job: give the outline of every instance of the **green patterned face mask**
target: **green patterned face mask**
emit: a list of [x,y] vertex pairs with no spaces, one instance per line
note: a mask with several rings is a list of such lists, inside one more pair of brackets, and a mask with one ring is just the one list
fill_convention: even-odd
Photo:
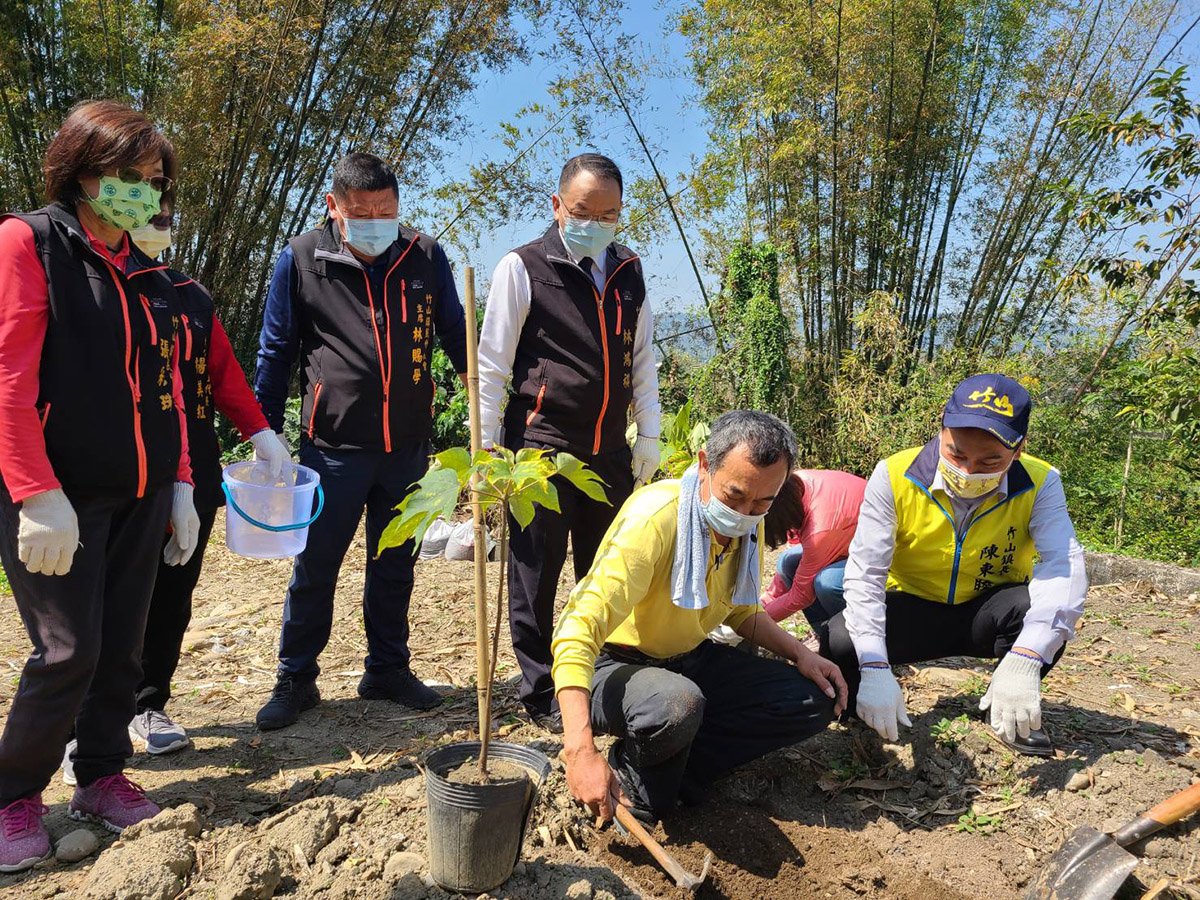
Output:
[[138,229],[148,224],[150,220],[159,214],[161,193],[145,181],[130,182],[118,177],[101,176],[99,180],[99,195],[95,198],[87,197],[90,206],[100,219],[108,224],[126,231]]

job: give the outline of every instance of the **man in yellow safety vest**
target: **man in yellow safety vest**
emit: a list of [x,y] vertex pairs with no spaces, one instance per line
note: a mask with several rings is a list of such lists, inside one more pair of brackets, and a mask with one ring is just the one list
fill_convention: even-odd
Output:
[[897,740],[899,724],[911,725],[891,666],[957,656],[1000,659],[981,704],[1001,740],[1017,752],[1051,756],[1054,747],[1041,727],[1040,681],[1060,657],[1082,612],[1087,584],[1082,551],[1069,516],[1059,472],[1048,463],[1023,453],[1032,403],[1028,392],[1016,380],[997,374],[979,374],[963,380],[945,406],[940,434],[923,446],[904,450],[878,463],[869,481],[845,572],[845,609],[820,631],[822,653],[839,663],[859,717],[887,740]]

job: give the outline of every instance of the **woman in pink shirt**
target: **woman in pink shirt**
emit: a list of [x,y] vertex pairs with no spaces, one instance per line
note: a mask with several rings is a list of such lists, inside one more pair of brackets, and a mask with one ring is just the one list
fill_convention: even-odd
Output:
[[766,611],[776,622],[802,610],[813,627],[843,610],[842,580],[850,543],[856,528],[867,481],[850,473],[831,470],[800,470],[795,472],[773,505],[765,523],[767,543],[773,547],[786,541],[788,546],[780,555],[775,576],[761,599]]

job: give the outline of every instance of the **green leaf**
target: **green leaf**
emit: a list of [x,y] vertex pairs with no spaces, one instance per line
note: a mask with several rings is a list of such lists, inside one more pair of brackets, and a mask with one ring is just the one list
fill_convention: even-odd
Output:
[[518,525],[522,530],[528,526],[534,517],[534,504],[524,494],[518,494],[509,498],[509,509]]
[[457,474],[460,484],[466,484],[472,464],[471,453],[464,447],[453,447],[437,454],[433,458],[435,464],[443,468],[452,470]]
[[535,506],[541,506],[556,512],[561,512],[559,497],[557,487],[547,478],[532,483],[513,495],[511,499],[519,497],[522,501],[527,500]]
[[565,478],[573,485],[591,499],[611,505],[604,488],[606,483],[592,471],[586,467],[582,461],[567,452],[559,452],[554,460],[558,474]]
[[387,549],[400,546],[410,539],[414,541],[413,554],[417,553],[426,530],[439,516],[449,520],[453,519],[461,486],[456,472],[449,468],[434,468],[427,472],[415,487],[396,508],[398,513],[383,531],[377,550],[377,555]]

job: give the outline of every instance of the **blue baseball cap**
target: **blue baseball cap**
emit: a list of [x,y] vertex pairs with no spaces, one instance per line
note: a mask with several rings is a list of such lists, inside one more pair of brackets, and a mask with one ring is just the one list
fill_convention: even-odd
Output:
[[989,432],[1009,448],[1015,448],[1024,438],[1027,432],[1032,402],[1028,391],[1014,379],[998,374],[977,374],[967,378],[956,387],[944,410],[943,425],[949,428],[976,428]]

